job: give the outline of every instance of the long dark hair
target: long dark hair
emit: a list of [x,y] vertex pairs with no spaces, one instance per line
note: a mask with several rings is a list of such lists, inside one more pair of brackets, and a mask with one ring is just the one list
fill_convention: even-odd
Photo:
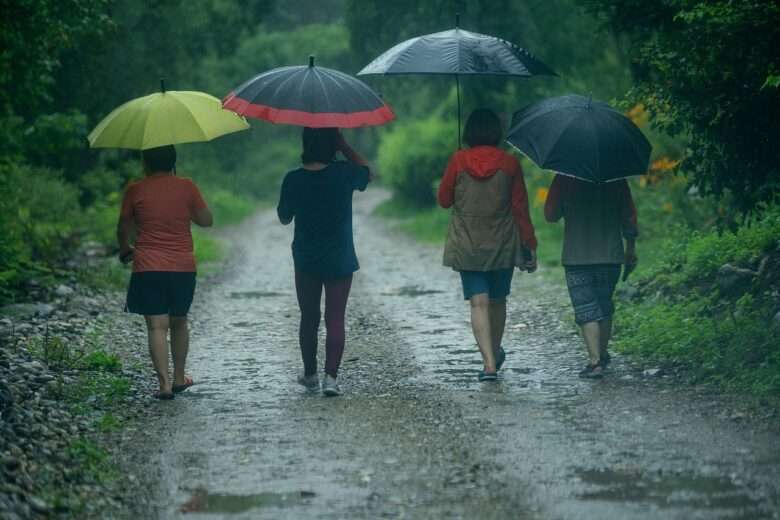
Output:
[[470,115],[466,123],[464,130],[463,140],[471,147],[486,145],[491,146],[498,146],[501,140],[502,134],[502,129],[500,120],[497,114],[492,110],[485,108],[480,108],[473,111]]
[[316,128],[304,127],[302,134],[302,143],[303,151],[301,158],[303,163],[319,162],[328,164],[334,160],[338,147],[339,136],[337,128]]

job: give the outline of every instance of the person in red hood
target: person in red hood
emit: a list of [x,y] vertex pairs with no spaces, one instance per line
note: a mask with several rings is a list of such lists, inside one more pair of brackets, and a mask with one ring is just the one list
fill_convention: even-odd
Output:
[[528,209],[528,197],[521,168],[517,159],[498,148],[502,135],[501,123],[495,112],[485,108],[475,110],[469,117],[464,129],[464,140],[470,148],[457,151],[451,156],[439,187],[438,200],[441,207],[452,209],[444,252],[443,264],[460,273],[465,299],[470,301],[472,329],[483,358],[484,368],[479,374],[479,381],[495,381],[507,355],[501,345],[506,319],[506,298],[510,291],[512,277],[515,266],[532,273],[536,268],[536,252],[537,242]]

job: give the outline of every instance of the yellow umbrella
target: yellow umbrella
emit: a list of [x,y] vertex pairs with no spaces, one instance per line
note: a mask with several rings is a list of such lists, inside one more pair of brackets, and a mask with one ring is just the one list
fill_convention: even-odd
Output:
[[225,134],[250,128],[245,119],[233,112],[223,109],[220,100],[203,92],[189,91],[165,91],[163,86],[162,92],[153,94],[132,100],[116,108],[97,125],[87,137],[92,148],[120,148],[141,150],[173,144],[208,141]]

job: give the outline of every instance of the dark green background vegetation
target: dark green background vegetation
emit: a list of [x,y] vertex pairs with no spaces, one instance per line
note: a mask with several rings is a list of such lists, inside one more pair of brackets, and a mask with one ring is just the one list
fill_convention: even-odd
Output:
[[[532,51],[560,76],[521,79],[473,78],[462,81],[464,115],[478,106],[492,106],[508,123],[512,112],[537,99],[567,93],[590,94],[622,108],[641,126],[655,146],[649,173],[631,182],[641,217],[640,269],[619,318],[617,346],[660,362],[689,368],[691,374],[766,397],[780,395],[780,349],[772,323],[780,308],[776,275],[758,274],[760,265],[778,266],[777,192],[780,185],[776,147],[780,117],[780,6],[772,0],[552,0],[548,1],[490,0],[347,0],[250,1],[0,0],[0,303],[24,300],[32,283],[54,284],[73,269],[68,263],[87,242],[102,244],[111,252],[117,207],[124,185],[141,174],[136,152],[89,150],[85,135],[109,110],[130,99],[156,91],[161,77],[173,90],[203,90],[220,98],[252,75],[277,66],[302,63],[313,53],[319,64],[355,73],[383,50],[407,37],[451,28],[459,11],[463,28],[504,37]],[[457,144],[454,82],[449,78],[367,77],[397,112],[398,120],[387,127],[348,132],[348,137],[373,158],[378,172],[395,197],[379,211],[402,218],[402,226],[422,239],[441,242],[448,214],[434,207],[433,191],[448,156]],[[252,130],[205,143],[181,146],[179,173],[196,178],[221,223],[238,222],[262,202],[275,199],[281,176],[298,161],[298,129],[254,121]],[[542,223],[541,210],[551,175],[523,161],[544,267],[558,267],[561,228]],[[758,273],[740,294],[725,293],[717,283],[717,270],[727,263]],[[219,244],[202,233],[196,237],[200,260],[219,257]]]

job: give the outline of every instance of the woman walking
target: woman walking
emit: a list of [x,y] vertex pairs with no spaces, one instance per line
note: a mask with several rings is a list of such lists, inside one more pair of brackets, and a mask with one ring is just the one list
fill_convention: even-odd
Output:
[[[283,181],[277,212],[280,220],[285,225],[295,219],[294,239],[292,244],[297,298],[301,313],[299,333],[299,340],[304,369],[297,382],[314,392],[320,387],[317,371],[317,343],[320,320],[320,303],[323,286],[325,293],[326,355],[322,393],[327,396],[337,396],[341,394],[337,379],[345,343],[345,312],[353,275],[359,266],[354,247],[352,223],[352,195],[354,190],[364,191],[369,181],[369,170],[364,159],[347,144],[336,128],[304,128],[302,135],[302,167],[288,172]],[[336,154],[340,151],[349,161],[335,161]]]
[[[147,325],[149,350],[159,383],[159,390],[154,396],[160,399],[170,399],[193,384],[192,378],[185,374],[185,365],[189,347],[189,335],[187,317],[193,298],[196,284],[196,269],[190,226],[191,222],[204,227],[212,226],[213,218],[196,185],[190,180],[175,176],[176,151],[173,145],[141,151],[145,178],[128,186],[124,195],[117,230],[120,260],[124,263],[133,261],[133,269],[127,295],[127,310],[144,316]],[[172,381],[168,372],[168,333],[170,329],[174,373]],[[135,247],[130,246],[130,235],[134,228],[136,233]]]
[[507,355],[501,345],[506,319],[506,299],[509,294],[515,266],[532,273],[536,268],[536,240],[528,209],[528,197],[521,168],[517,159],[498,148],[502,135],[500,120],[494,112],[488,109],[477,109],[469,117],[464,129],[464,140],[470,148],[456,151],[450,159],[439,187],[438,200],[442,208],[452,208],[445,248],[443,263],[460,273],[465,300],[470,300],[472,330],[482,355],[484,366],[478,375],[479,381],[495,381]]

